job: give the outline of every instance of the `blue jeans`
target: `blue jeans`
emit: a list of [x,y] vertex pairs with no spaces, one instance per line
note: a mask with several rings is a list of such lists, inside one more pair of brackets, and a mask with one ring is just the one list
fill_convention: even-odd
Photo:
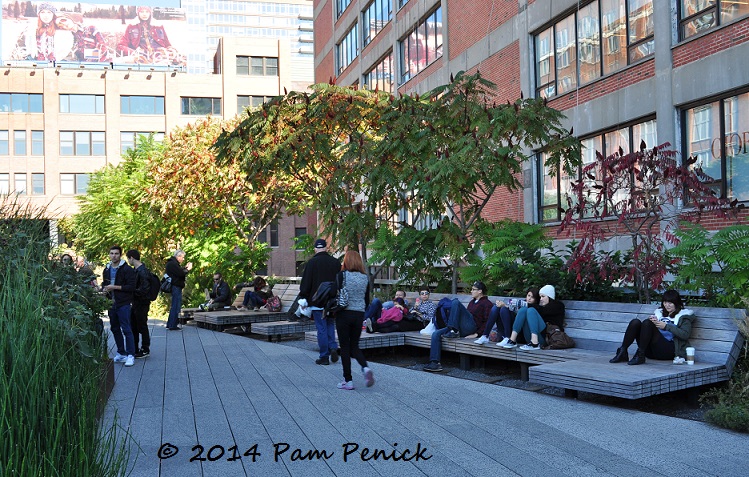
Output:
[[178,318],[181,311],[182,301],[182,295],[183,289],[175,286],[173,286],[171,295],[171,305],[168,319],[167,324],[167,328],[178,328]]
[[247,291],[244,296],[243,301],[243,306],[247,308],[249,304],[252,304],[252,307],[261,307],[265,304],[260,296],[256,292],[252,291]]
[[380,317],[383,309],[383,305],[380,299],[376,298],[373,298],[370,304],[366,310],[364,317],[365,319],[370,318],[375,321]]
[[[135,349],[134,338],[131,326],[131,304],[127,304],[114,308],[110,308],[108,312],[111,328],[116,345],[118,353],[126,356],[135,354]],[[123,341],[124,334],[124,343]]]
[[430,354],[430,361],[440,361],[441,355],[441,337],[450,331],[450,329],[457,329],[462,337],[475,333],[477,328],[474,318],[466,308],[461,304],[459,300],[453,299],[447,324],[448,326],[434,332],[431,337]]
[[505,306],[500,308],[495,305],[491,309],[486,327],[484,331],[483,335],[488,337],[495,323],[496,323],[498,337],[504,338],[505,337],[509,337],[512,330],[512,312]]
[[338,349],[338,345],[335,338],[335,319],[332,318],[328,319],[323,318],[323,310],[312,310],[312,315],[316,326],[318,343],[320,352],[319,358],[327,358],[330,354],[330,350]]
[[535,334],[538,336],[539,344],[543,346],[545,344],[545,340],[542,331],[546,328],[546,324],[536,309],[531,307],[521,307],[518,311],[512,329],[519,334],[522,333],[527,343],[531,343],[531,334]]

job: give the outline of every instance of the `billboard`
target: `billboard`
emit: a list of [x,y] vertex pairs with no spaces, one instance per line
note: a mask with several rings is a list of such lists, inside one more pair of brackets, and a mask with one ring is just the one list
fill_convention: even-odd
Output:
[[187,61],[186,53],[189,37],[185,12],[182,8],[123,5],[69,3],[61,2],[25,2],[4,0],[2,14],[2,51],[3,61],[64,62],[130,64],[186,67]]

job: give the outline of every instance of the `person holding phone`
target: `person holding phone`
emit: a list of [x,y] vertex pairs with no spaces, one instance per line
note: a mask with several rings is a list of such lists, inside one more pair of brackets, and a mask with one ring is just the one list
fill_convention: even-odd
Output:
[[[626,329],[622,343],[610,363],[628,362],[629,365],[639,365],[645,363],[647,358],[663,360],[673,359],[674,364],[682,364],[686,355],[686,349],[689,345],[688,339],[690,335],[694,318],[693,310],[685,309],[681,298],[678,292],[674,290],[667,290],[663,295],[661,306],[655,310],[654,314],[641,321],[637,319],[631,320]],[[628,348],[636,340],[638,346],[635,354],[631,360],[628,355]]]

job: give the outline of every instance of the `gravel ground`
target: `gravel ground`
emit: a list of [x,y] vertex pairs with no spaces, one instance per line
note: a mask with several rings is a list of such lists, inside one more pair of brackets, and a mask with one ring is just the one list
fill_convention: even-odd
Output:
[[[476,368],[466,371],[459,369],[459,357],[452,353],[443,353],[442,365],[446,369],[441,373],[454,377],[547,394],[564,399],[564,389],[534,384],[520,380],[519,367],[516,363],[498,360],[486,359],[484,368]],[[694,408],[688,404],[685,392],[677,392],[640,399],[635,401],[619,398],[580,392],[577,399],[598,404],[704,422],[705,407]],[[428,361],[428,351],[420,348],[408,347],[372,349],[363,350],[368,361],[406,368],[422,372],[422,368]],[[299,340],[285,340],[280,344],[317,351],[316,343]]]

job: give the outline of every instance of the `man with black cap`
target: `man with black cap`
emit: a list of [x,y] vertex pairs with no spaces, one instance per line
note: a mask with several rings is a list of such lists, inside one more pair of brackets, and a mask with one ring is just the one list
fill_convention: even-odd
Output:
[[[301,280],[299,298],[306,299],[308,303],[322,282],[335,281],[337,274],[342,270],[340,261],[328,254],[326,241],[320,237],[314,242],[315,254],[306,264]],[[330,361],[338,362],[338,347],[335,337],[335,320],[323,317],[323,308],[310,307],[317,331],[317,338],[320,354],[315,364],[328,365]]]
[[434,332],[431,336],[430,351],[430,362],[424,367],[424,371],[437,372],[444,370],[440,364],[441,350],[441,337],[452,339],[472,335],[478,330],[483,330],[486,325],[491,309],[493,305],[487,296],[487,287],[483,282],[477,281],[472,285],[471,292],[472,299],[466,308],[457,298],[452,301],[447,321],[447,326]]

